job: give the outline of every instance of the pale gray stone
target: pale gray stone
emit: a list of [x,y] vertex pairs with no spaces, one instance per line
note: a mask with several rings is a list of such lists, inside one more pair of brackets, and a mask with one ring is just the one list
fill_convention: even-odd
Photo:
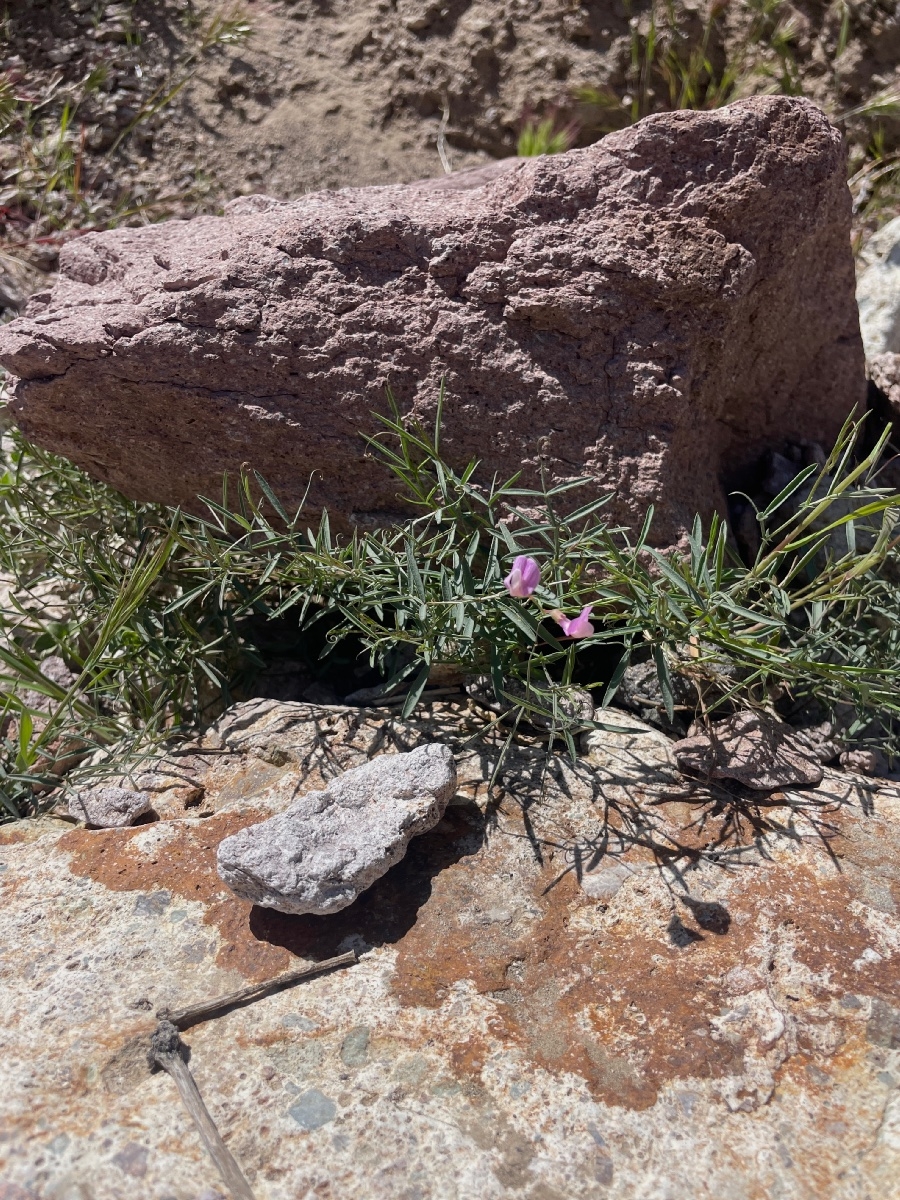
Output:
[[257,904],[285,912],[327,914],[344,908],[402,858],[411,839],[437,825],[456,789],[456,768],[451,750],[443,744],[429,743],[405,754],[387,755],[348,771],[331,782],[325,790],[307,793],[286,811],[224,839],[217,851],[218,874],[236,894]]
[[146,792],[111,786],[86,789],[68,797],[67,808],[70,815],[96,828],[114,828],[132,825],[139,817],[151,810],[151,796]]
[[337,1110],[334,1102],[317,1089],[311,1089],[301,1095],[288,1111],[291,1117],[306,1131],[313,1131],[330,1122],[336,1115]]
[[[47,679],[65,691],[69,690],[77,680],[77,675],[69,669],[65,662],[60,656],[52,655],[43,659],[39,665],[40,673]],[[50,714],[57,705],[57,701],[44,693],[30,688],[23,690],[20,694],[22,700],[33,712]]]
[[890,767],[883,753],[878,748],[866,748],[862,747],[843,751],[840,755],[840,763],[842,767],[849,771],[868,776],[876,776],[885,775],[889,772]]
[[660,775],[664,783],[674,782],[675,763],[671,740],[656,728],[623,709],[608,707],[595,710],[594,719],[601,727],[582,735],[581,748],[596,771],[608,776],[611,782],[631,782],[651,774]]
[[614,861],[609,864],[602,860],[598,869],[583,871],[580,881],[582,889],[589,897],[603,903],[608,903],[627,881],[642,870],[650,869],[643,864],[633,864]]
[[867,243],[860,256],[860,265],[864,267],[857,284],[857,299],[860,317],[860,328],[867,361],[886,353],[900,353],[900,216],[881,228]]

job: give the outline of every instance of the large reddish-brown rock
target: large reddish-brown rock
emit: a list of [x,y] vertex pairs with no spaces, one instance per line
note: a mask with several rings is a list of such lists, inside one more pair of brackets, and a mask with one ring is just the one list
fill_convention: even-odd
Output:
[[816,107],[800,99],[757,97],[714,112],[680,112],[652,117],[589,148],[551,157],[501,164],[470,177],[314,194],[287,203],[256,197],[234,202],[223,216],[87,235],[63,251],[60,279],[50,298],[0,331],[0,360],[16,377],[13,411],[27,434],[137,498],[189,503],[196,494],[220,495],[222,473],[249,461],[291,506],[309,489],[310,508],[326,505],[339,518],[382,521],[398,511],[395,481],[365,454],[360,432],[372,432],[389,382],[404,411],[433,420],[441,378],[446,380],[444,448],[461,465],[474,456],[504,476],[522,467],[533,481],[542,455],[551,479],[587,475],[617,495],[610,516],[634,522],[652,500],[660,507],[655,540],[672,543],[694,516],[724,505],[723,479],[784,437],[829,442],[865,390],[849,238],[850,205],[840,136]]

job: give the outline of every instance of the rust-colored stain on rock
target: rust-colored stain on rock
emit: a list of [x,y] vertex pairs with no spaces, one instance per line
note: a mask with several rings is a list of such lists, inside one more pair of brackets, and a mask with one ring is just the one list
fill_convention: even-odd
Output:
[[[560,873],[551,864],[518,875],[530,883],[530,895],[521,898],[531,917],[485,911],[485,879],[497,880],[510,868],[497,841],[477,857],[450,865],[435,879],[430,900],[400,944],[393,990],[403,1004],[439,1007],[459,980],[468,980],[498,1001],[490,1037],[507,1039],[552,1073],[570,1071],[584,1078],[596,1098],[638,1110],[655,1104],[661,1085],[675,1079],[716,1078],[742,1073],[745,1054],[758,1052],[755,1035],[737,1033],[711,1039],[710,1026],[738,1003],[722,983],[730,972],[754,965],[775,1006],[789,1007],[802,997],[783,994],[770,982],[781,943],[790,942],[793,957],[816,980],[807,989],[819,1004],[856,989],[890,998],[896,982],[896,965],[885,958],[861,959],[872,939],[862,920],[851,911],[852,891],[846,878],[823,879],[805,866],[761,864],[743,870],[731,911],[719,902],[672,898],[671,913],[648,911],[644,919],[632,915],[599,935],[580,935],[570,927],[579,911],[591,906],[571,872],[553,887]],[[460,1073],[480,1072],[488,1048],[471,1039],[455,1049],[454,1061]],[[797,1033],[797,1047],[813,1053],[818,1047],[814,1016]],[[770,955],[760,959],[761,944],[771,947]]]
[[[395,945],[398,952],[391,990],[404,1007],[441,1008],[462,981],[496,1002],[488,1039],[472,1031],[447,1050],[459,1078],[476,1080],[494,1046],[505,1042],[554,1075],[570,1072],[583,1078],[596,1099],[638,1110],[654,1105],[662,1085],[676,1079],[739,1076],[748,1054],[760,1053],[755,1034],[727,1027],[728,1013],[739,1001],[723,983],[731,972],[753,966],[759,988],[787,1009],[797,997],[780,995],[769,981],[781,943],[790,942],[794,959],[807,969],[817,1004],[857,990],[890,999],[895,973],[891,961],[861,958],[871,941],[863,920],[852,913],[852,877],[837,874],[826,880],[804,864],[759,863],[742,869],[728,906],[715,899],[671,894],[668,909],[656,898],[630,907],[621,920],[600,930],[581,919],[602,910],[580,889],[575,873],[549,857],[539,864],[517,812],[503,814],[501,828],[489,830],[476,804],[453,807],[435,830],[413,842],[405,859],[348,909],[329,917],[297,917],[252,907],[230,895],[215,873],[215,851],[220,839],[257,818],[254,813],[220,813],[202,821],[172,823],[158,849],[145,850],[134,842],[152,826],[98,833],[75,829],[61,838],[58,846],[71,854],[71,870],[119,891],[164,889],[207,905],[205,921],[217,929],[223,942],[216,962],[256,981],[284,970],[293,955],[316,959],[332,955],[353,935],[370,946]],[[818,1045],[814,1019],[798,1032],[795,1051],[814,1054]],[[718,1038],[709,1031],[725,1013],[725,1033]]]
[[232,895],[217,875],[215,859],[219,842],[225,837],[257,819],[257,814],[224,812],[196,822],[180,821],[165,824],[168,837],[155,852],[145,853],[133,843],[156,825],[102,831],[74,830],[60,838],[58,848],[71,854],[70,870],[73,874],[88,877],[117,892],[166,890],[185,899],[199,901],[207,907],[203,922],[217,928],[222,943],[215,962],[221,967],[236,970],[253,982],[268,978],[289,967],[290,955],[283,949],[260,940],[251,931],[249,916],[252,906]]
[[[900,1027],[896,985],[900,878],[900,792],[830,771],[819,788],[760,797],[655,776],[651,746],[632,776],[582,760],[545,762],[533,747],[516,748],[498,794],[486,805],[457,796],[437,828],[413,841],[404,859],[348,908],[330,917],[296,917],[250,906],[230,894],[214,868],[218,843],[307,784],[320,717],[301,706],[268,707],[265,702],[234,711],[221,739],[244,739],[200,771],[212,813],[97,833],[37,821],[0,854],[6,936],[0,971],[8,1004],[0,1175],[33,1190],[34,1165],[63,1129],[78,1157],[51,1168],[105,1200],[117,1200],[133,1143],[149,1150],[140,1193],[197,1195],[211,1169],[189,1124],[174,1140],[168,1129],[176,1094],[166,1079],[150,1085],[145,1051],[157,1004],[204,999],[237,983],[207,972],[212,960],[253,981],[278,975],[297,956],[318,961],[355,946],[362,962],[195,1027],[187,1038],[201,1091],[256,1188],[284,1200],[300,1195],[396,1196],[646,1197],[664,1184],[673,1196],[809,1197],[855,1195],[894,1195],[897,1157],[892,1142]],[[379,714],[355,732],[349,711],[323,752],[336,772],[383,743],[398,749],[453,730],[450,715],[412,732]],[[285,786],[216,809],[228,784],[252,774],[257,755],[283,749],[294,754]],[[468,778],[490,778],[491,745],[464,763]],[[303,1131],[304,1120],[333,1111],[323,1131]],[[619,743],[594,743],[597,756]]]

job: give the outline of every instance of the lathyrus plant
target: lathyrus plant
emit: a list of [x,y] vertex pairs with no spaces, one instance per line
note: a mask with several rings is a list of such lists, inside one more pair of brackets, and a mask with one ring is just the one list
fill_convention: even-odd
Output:
[[[9,587],[0,615],[0,713],[8,718],[0,756],[0,800],[9,815],[37,811],[62,776],[45,753],[50,743],[78,739],[88,748],[106,747],[117,766],[203,725],[262,660],[248,640],[245,618],[290,620],[300,633],[326,627],[325,656],[352,643],[381,672],[384,693],[405,691],[402,712],[413,714],[438,663],[488,677],[512,738],[524,724],[540,727],[576,755],[575,735],[585,724],[585,712],[572,702],[576,679],[595,699],[594,723],[616,723],[604,711],[636,656],[653,660],[666,707],[673,712],[676,674],[691,685],[698,709],[708,715],[730,705],[765,707],[780,695],[842,713],[848,737],[862,736],[875,720],[890,751],[898,708],[900,612],[895,584],[899,496],[875,485],[887,433],[868,454],[858,454],[861,424],[849,422],[824,466],[807,467],[758,516],[762,541],[753,563],[739,559],[723,519],[696,520],[683,552],[661,553],[651,545],[652,510],[636,534],[608,523],[606,495],[572,503],[592,483],[580,479],[534,488],[479,478],[477,463],[460,468],[446,461],[440,445],[440,414],[429,432],[404,420],[390,396],[391,410],[368,447],[397,478],[411,516],[393,527],[333,536],[327,514],[308,529],[303,510],[288,514],[263,478],[245,471],[233,502],[206,500],[206,517],[131,502],[9,432],[5,441],[6,470],[0,482],[0,566]],[[41,658],[61,654],[75,675],[65,690],[41,677]],[[28,689],[44,691],[50,713],[29,708]],[[598,678],[590,672],[602,646],[608,666]],[[100,767],[83,764],[71,778],[87,778]],[[49,593],[58,598],[52,611],[41,603]]]

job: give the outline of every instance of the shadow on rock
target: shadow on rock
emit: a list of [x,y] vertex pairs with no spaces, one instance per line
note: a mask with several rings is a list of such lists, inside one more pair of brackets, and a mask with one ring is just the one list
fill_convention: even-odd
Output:
[[461,859],[477,853],[485,839],[486,821],[476,804],[451,806],[436,828],[412,841],[404,858],[349,906],[340,912],[326,916],[284,914],[275,910],[254,906],[250,911],[249,928],[257,940],[285,948],[298,957],[321,959],[334,956],[350,945],[361,951],[400,941],[416,923],[419,911],[430,899],[434,877]]
[[727,909],[720,902],[704,902],[698,901],[689,896],[683,895],[680,900],[690,911],[697,925],[702,929],[720,936],[727,934],[731,925],[731,917]]

